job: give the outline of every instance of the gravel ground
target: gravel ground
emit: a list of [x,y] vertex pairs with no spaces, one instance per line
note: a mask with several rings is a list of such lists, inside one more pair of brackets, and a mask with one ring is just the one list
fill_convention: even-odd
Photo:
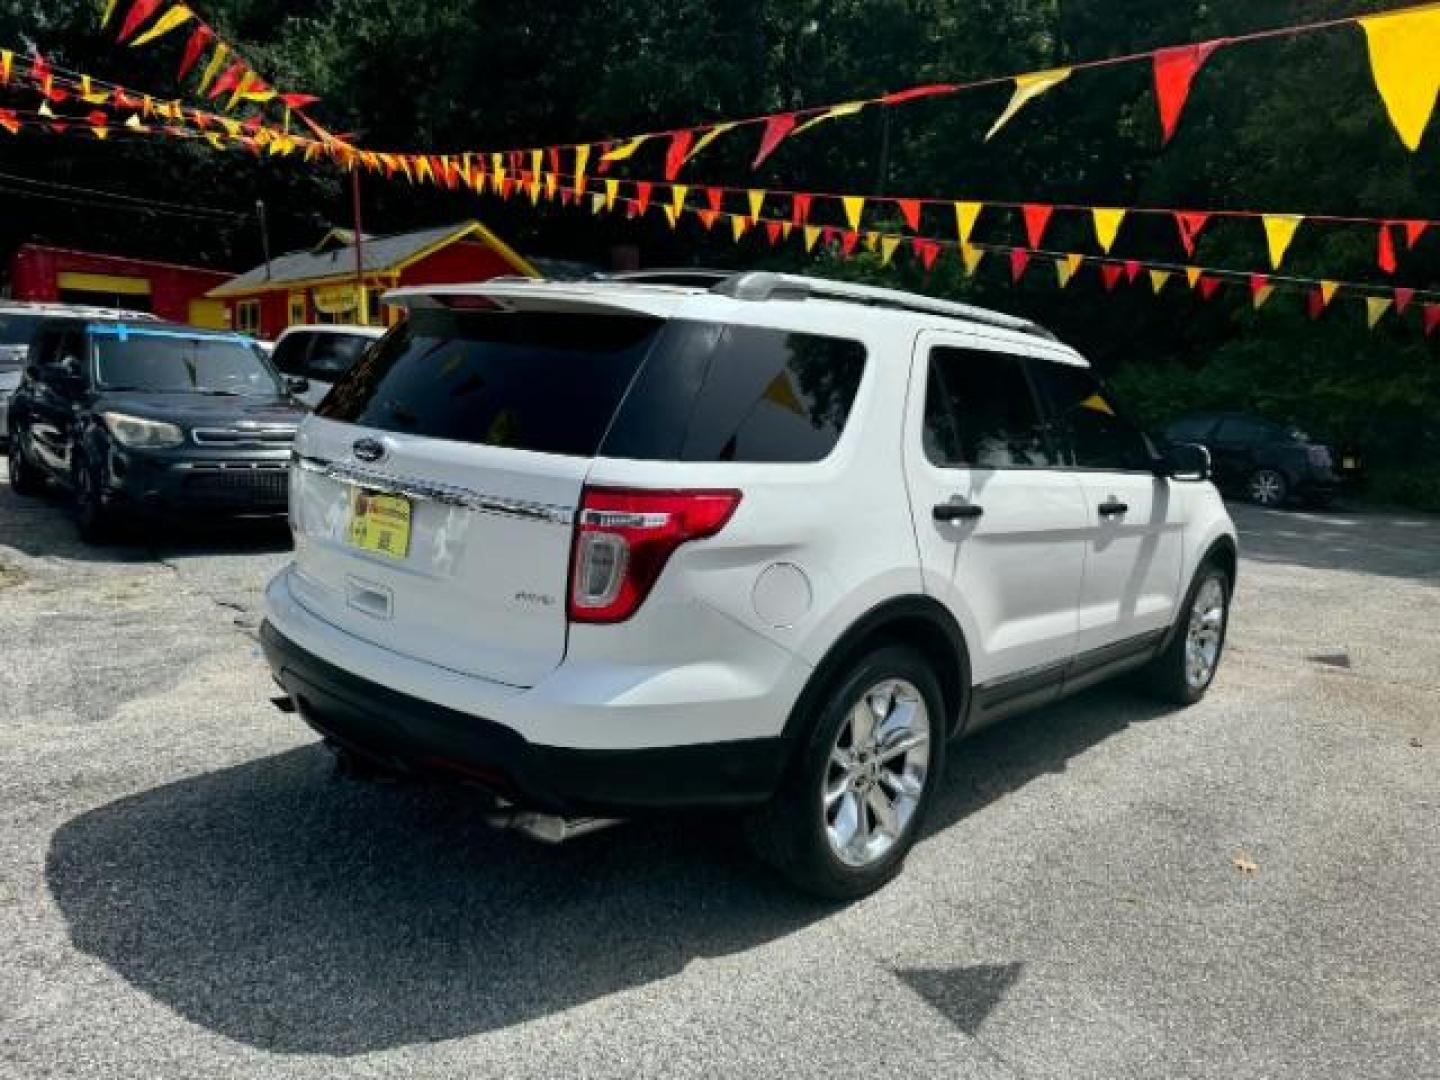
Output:
[[96,551],[80,547],[58,502],[19,500],[0,487],[0,1076],[12,1077],[410,1077],[940,1075],[957,1078],[1433,1077],[1440,1069],[1440,520],[1389,514],[1285,514],[1237,510],[1246,551],[1227,664],[1205,704],[1172,713],[1107,687],[984,734],[955,752],[933,826],[898,883],[849,909],[820,905],[788,893],[752,864],[722,821],[631,825],[552,850],[488,831],[462,793],[338,781],[313,737],[267,702],[272,689],[254,640],[260,586],[285,559],[283,530]]

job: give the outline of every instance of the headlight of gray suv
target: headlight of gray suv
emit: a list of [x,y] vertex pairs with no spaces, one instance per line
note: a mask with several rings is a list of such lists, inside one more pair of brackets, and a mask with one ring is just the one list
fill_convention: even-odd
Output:
[[184,433],[181,428],[173,424],[133,416],[118,412],[104,412],[102,417],[106,426],[115,439],[125,448],[156,449],[177,447],[184,442]]

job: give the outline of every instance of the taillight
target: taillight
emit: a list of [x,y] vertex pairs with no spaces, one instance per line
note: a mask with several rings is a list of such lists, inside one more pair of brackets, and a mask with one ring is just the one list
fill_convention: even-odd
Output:
[[587,487],[583,494],[574,543],[569,604],[569,618],[575,622],[614,623],[630,618],[647,596],[674,550],[684,543],[715,535],[727,524],[741,501],[740,491],[662,491]]

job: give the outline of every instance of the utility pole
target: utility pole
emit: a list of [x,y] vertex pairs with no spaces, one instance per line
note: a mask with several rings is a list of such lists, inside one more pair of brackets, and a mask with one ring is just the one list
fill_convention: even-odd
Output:
[[260,232],[265,269],[265,281],[271,280],[271,258],[265,202],[261,199],[256,199],[256,208]]
[[357,317],[359,325],[369,325],[369,307],[364,284],[363,239],[363,227],[361,211],[360,178],[358,168],[352,167],[351,172],[352,204],[353,208]]

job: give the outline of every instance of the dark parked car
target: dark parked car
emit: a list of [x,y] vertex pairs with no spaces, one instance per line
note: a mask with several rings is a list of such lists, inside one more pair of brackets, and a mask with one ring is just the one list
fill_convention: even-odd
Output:
[[80,319],[52,319],[36,330],[22,381],[10,404],[9,481],[19,494],[36,494],[50,481],[73,491],[78,525],[85,540],[101,539],[117,516],[128,513],[207,512],[236,515],[283,514],[287,507],[287,470],[295,431],[306,410],[293,396],[305,386],[284,381],[253,341],[243,336],[159,323],[138,324]]
[[1167,425],[1163,435],[1170,444],[1198,443],[1207,447],[1212,455],[1214,481],[1225,492],[1241,496],[1258,505],[1276,508],[1294,499],[1315,506],[1327,505],[1358,471],[1359,463],[1353,454],[1338,455],[1331,447],[1315,441],[1295,427],[1239,413],[1205,413],[1186,416]]

